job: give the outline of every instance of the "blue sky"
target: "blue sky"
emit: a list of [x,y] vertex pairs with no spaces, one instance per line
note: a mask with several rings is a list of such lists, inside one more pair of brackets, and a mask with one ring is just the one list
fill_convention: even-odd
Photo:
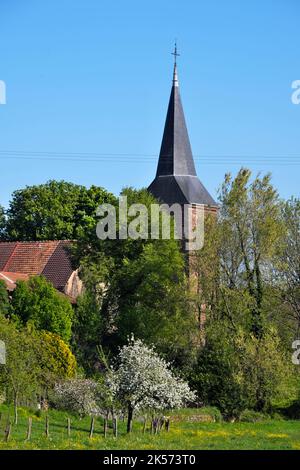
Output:
[[282,197],[299,196],[300,148],[300,105],[291,104],[291,83],[300,78],[299,45],[300,2],[296,0],[212,0],[208,1],[190,0],[113,1],[109,0],[0,0],[0,79],[5,81],[7,89],[7,104],[0,106],[0,204],[7,205],[12,191],[27,185],[42,183],[50,179],[62,179],[86,185],[101,185],[117,194],[124,185],[147,186],[154,177],[171,84],[172,68],[171,50],[176,36],[181,55],[179,59],[179,76],[182,99],[199,177],[214,196],[226,172],[236,173],[241,165],[263,172],[272,171],[274,183]]

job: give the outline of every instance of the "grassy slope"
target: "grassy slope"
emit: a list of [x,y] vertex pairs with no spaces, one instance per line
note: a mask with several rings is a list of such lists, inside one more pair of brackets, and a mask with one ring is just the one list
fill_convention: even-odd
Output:
[[134,423],[133,433],[129,436],[125,434],[125,423],[119,423],[119,438],[114,438],[110,428],[106,440],[102,434],[102,420],[96,420],[95,433],[92,439],[88,438],[90,420],[86,418],[81,420],[71,417],[72,423],[71,439],[67,438],[66,423],[67,414],[55,411],[49,411],[50,429],[50,436],[47,440],[44,436],[45,416],[39,418],[33,415],[32,441],[26,443],[25,438],[27,426],[28,410],[21,409],[19,413],[19,424],[12,427],[12,434],[8,443],[4,443],[3,436],[4,428],[7,420],[8,410],[7,406],[1,405],[2,418],[0,424],[0,449],[135,449],[243,449],[300,449],[300,421],[269,420],[261,423],[206,423],[189,421],[189,416],[197,416],[197,410],[189,410],[173,421],[169,432],[163,431],[158,435],[142,434],[142,425],[138,422]]

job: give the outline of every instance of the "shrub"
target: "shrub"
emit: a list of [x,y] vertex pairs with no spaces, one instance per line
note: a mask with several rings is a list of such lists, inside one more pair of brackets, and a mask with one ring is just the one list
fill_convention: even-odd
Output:
[[299,420],[300,418],[300,399],[296,400],[288,407],[282,410],[282,413],[290,419],[294,419]]
[[45,330],[59,335],[65,342],[69,342],[71,335],[71,330],[73,314],[73,309],[67,297],[62,295],[42,276],[33,276],[27,281],[18,281],[17,286],[13,293],[12,300],[12,306],[14,314],[18,320],[22,322],[24,325],[29,324],[33,325],[37,330]]
[[82,417],[89,415],[96,415],[100,414],[100,410],[97,404],[96,397],[97,387],[97,383],[90,379],[71,379],[66,381],[56,384],[54,388],[54,394],[53,401],[57,408],[75,413]]
[[238,418],[244,410],[253,409],[264,413],[271,411],[274,400],[286,398],[293,393],[289,386],[292,382],[292,372],[286,351],[284,351],[280,338],[276,330],[272,328],[266,328],[261,338],[256,338],[252,334],[239,329],[235,335],[224,335],[224,328],[216,322],[213,330],[207,330],[206,345],[200,352],[197,363],[191,372],[189,379],[190,383],[197,391],[199,399],[206,405],[217,406],[225,418]]
[[222,415],[220,411],[217,407],[209,406],[205,407],[203,407],[199,410],[201,415],[207,415],[214,419],[212,420],[215,422],[221,422],[223,419]]
[[74,378],[76,374],[77,365],[75,357],[66,343],[56,334],[43,331],[41,334],[41,343],[43,350],[43,357],[45,364],[43,368],[45,372],[45,379],[53,385],[53,379],[56,381],[60,379]]
[[239,420],[242,422],[254,423],[263,421],[268,418],[268,416],[260,412],[259,412],[252,410],[244,410],[241,414]]

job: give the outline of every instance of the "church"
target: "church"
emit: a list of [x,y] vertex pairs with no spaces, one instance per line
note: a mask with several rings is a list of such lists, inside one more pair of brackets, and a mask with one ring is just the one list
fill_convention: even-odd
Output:
[[170,206],[175,203],[182,205],[189,205],[192,209],[192,218],[196,213],[198,208],[204,208],[204,213],[216,214],[218,209],[217,204],[197,176],[188,133],[182,104],[180,95],[176,59],[178,55],[176,46],[173,54],[175,59],[174,64],[172,86],[167,113],[155,178],[148,188],[152,195],[160,201]]
[[[177,68],[177,49],[175,44],[174,57],[174,65],[172,85],[158,162],[156,176],[148,188],[149,192],[160,202],[169,205],[177,204],[190,207],[191,211],[192,225],[196,217],[198,209],[204,210],[204,214],[216,214],[219,207],[197,176],[180,95]],[[33,275],[44,275],[60,293],[67,296],[73,304],[82,290],[82,285],[77,273],[72,267],[69,252],[70,240],[57,241],[4,242],[0,242],[0,280],[4,281],[9,291],[13,291],[18,280],[26,280]]]

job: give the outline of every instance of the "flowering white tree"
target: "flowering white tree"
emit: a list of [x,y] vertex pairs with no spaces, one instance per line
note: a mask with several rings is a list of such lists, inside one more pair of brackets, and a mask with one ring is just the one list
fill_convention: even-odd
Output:
[[54,389],[55,395],[55,401],[58,407],[73,412],[77,413],[81,416],[100,414],[101,411],[98,405],[96,397],[98,385],[95,381],[88,379],[71,379],[56,384]]
[[141,340],[136,340],[132,337],[127,345],[123,346],[118,355],[118,367],[107,377],[111,387],[116,391],[116,395],[120,401],[127,407],[128,413],[127,432],[131,431],[133,415],[135,411],[143,409],[162,410],[162,409],[180,407],[187,401],[192,401],[196,398],[195,393],[191,391],[187,383],[179,378],[175,377],[170,369],[170,364],[159,357],[152,347],[148,347],[143,344]]

